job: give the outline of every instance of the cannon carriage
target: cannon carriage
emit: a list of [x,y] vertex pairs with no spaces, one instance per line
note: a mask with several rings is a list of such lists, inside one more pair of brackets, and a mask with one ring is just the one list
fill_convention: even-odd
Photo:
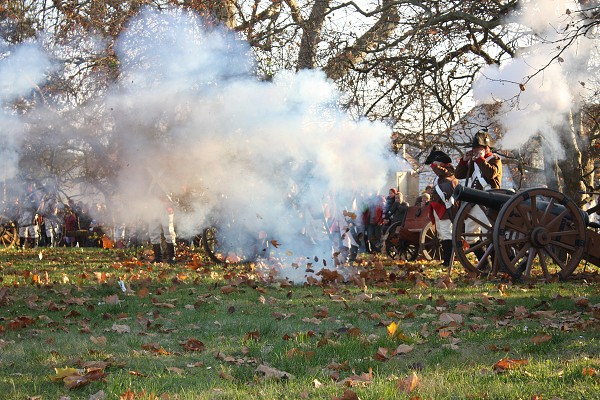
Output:
[[[488,258],[492,258],[493,274],[501,269],[516,278],[531,279],[533,271],[539,269],[548,282],[555,276],[564,279],[571,275],[583,259],[595,265],[600,265],[600,235],[596,230],[600,225],[590,222],[588,214],[577,206],[574,201],[564,194],[545,188],[533,188],[516,193],[500,190],[486,192],[458,185],[452,197],[463,202],[454,222],[453,243],[457,258],[466,269],[478,273]],[[471,211],[475,206],[480,207],[485,217]],[[481,229],[474,231],[467,226],[475,223]]]
[[401,221],[395,222],[386,228],[383,235],[385,246],[385,251],[390,258],[395,259],[403,259],[409,261],[415,261],[419,255],[428,260],[437,260],[441,259],[441,243],[438,238],[434,227],[430,219],[427,205],[421,206],[412,206],[408,207],[405,218]]

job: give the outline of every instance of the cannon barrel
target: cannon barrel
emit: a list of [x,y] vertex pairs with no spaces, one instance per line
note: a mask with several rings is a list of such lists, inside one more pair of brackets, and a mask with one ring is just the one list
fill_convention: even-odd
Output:
[[[488,207],[499,211],[503,206],[507,202],[513,197],[512,195],[469,188],[460,184],[454,189],[453,196],[454,199]],[[553,204],[549,212],[553,215],[558,215],[564,211],[565,206],[561,204]],[[585,225],[589,226],[589,216],[584,210],[578,209],[581,215]],[[538,210],[543,210],[550,204],[546,201],[539,200],[536,202]],[[570,220],[571,216],[566,216],[566,219]],[[526,204],[530,201],[528,200],[524,202]]]
[[486,206],[493,209],[500,210],[505,203],[513,197],[507,194],[492,192],[469,188],[460,184],[456,186],[453,195],[454,200],[464,201],[475,204]]

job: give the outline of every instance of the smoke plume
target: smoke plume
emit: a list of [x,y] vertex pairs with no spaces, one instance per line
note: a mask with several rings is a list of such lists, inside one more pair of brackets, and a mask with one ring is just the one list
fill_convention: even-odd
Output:
[[505,104],[496,118],[504,129],[504,136],[498,147],[506,149],[516,149],[525,144],[531,137],[540,134],[554,151],[557,157],[561,158],[565,156],[559,143],[559,133],[567,120],[566,115],[581,102],[582,90],[590,57],[590,41],[584,37],[578,38],[576,42],[565,48],[567,34],[582,14],[572,12],[580,8],[574,1],[535,0],[522,2],[521,6],[508,22],[529,30],[543,39],[532,45],[523,46],[518,55],[500,66],[494,65],[486,67],[472,88],[477,103],[489,104],[500,100]]
[[380,123],[356,121],[337,107],[338,94],[330,81],[319,71],[282,72],[270,81],[261,81],[253,75],[254,64],[249,46],[227,30],[213,27],[205,29],[199,17],[179,11],[158,12],[148,8],[126,28],[115,48],[122,67],[119,81],[100,102],[105,105],[100,125],[115,144],[118,156],[110,167],[117,170],[116,191],[112,211],[118,221],[129,224],[147,221],[165,212],[165,198],[169,197],[177,203],[175,218],[179,237],[190,238],[215,222],[234,221],[236,230],[248,232],[255,239],[260,231],[279,246],[276,250],[291,257],[303,257],[313,263],[331,257],[331,241],[324,240],[323,217],[349,209],[358,193],[380,190],[385,183],[388,170],[395,167],[388,151],[390,128]]

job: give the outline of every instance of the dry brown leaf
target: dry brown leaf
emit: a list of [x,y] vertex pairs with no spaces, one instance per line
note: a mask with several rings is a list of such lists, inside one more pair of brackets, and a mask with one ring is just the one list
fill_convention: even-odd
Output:
[[528,359],[509,359],[505,358],[500,360],[492,366],[494,371],[499,373],[504,372],[508,370],[512,370],[517,369],[524,365],[528,364]]
[[447,324],[453,323],[460,324],[463,322],[463,318],[461,314],[447,313],[442,313],[440,316],[440,322]]
[[224,294],[229,294],[235,291],[236,289],[236,288],[230,285],[226,285],[221,289],[221,293]]
[[170,355],[171,353],[166,350],[156,342],[152,342],[154,343],[143,344],[141,347],[145,350],[150,351],[158,355]]
[[262,374],[265,378],[269,379],[273,378],[274,379],[293,379],[294,377],[293,375],[287,372],[278,370],[269,366],[263,364],[259,366],[258,366],[256,370],[256,372],[258,372]]
[[143,298],[147,297],[149,293],[149,289],[147,287],[143,287],[139,289],[137,293],[138,298]]
[[233,381],[234,379],[234,377],[229,373],[225,371],[220,371],[219,373],[219,377],[224,380],[229,381]]
[[104,361],[85,361],[80,364],[81,367],[84,368],[89,371],[92,370],[96,370],[98,369],[103,370],[109,366],[109,363]]
[[389,360],[388,353],[388,349],[383,347],[379,347],[377,352],[374,357],[375,360],[380,361],[387,361]]
[[101,400],[105,399],[105,394],[102,389],[96,393],[89,396],[88,400]]
[[544,343],[551,340],[553,336],[549,335],[539,335],[534,337],[531,340],[533,344],[538,345],[542,343]]
[[252,332],[247,332],[244,337],[244,341],[252,340],[259,341],[260,339],[260,333],[257,331],[250,331]]
[[203,351],[205,350],[205,346],[203,342],[197,339],[191,338],[190,338],[185,342],[184,347],[186,351],[193,351],[198,352]]
[[591,367],[584,367],[582,371],[582,375],[585,376],[592,376],[592,377],[597,375],[597,370]]
[[130,327],[127,325],[112,324],[111,330],[120,334],[127,333],[131,332],[130,331]]
[[406,354],[412,351],[413,350],[413,346],[408,345],[404,344],[401,344],[396,348],[392,354],[395,355],[402,354]]
[[372,383],[373,377],[373,373],[371,368],[368,373],[363,373],[359,375],[352,375],[346,378],[339,382],[340,386],[341,385],[352,387],[361,386],[366,386]]
[[182,369],[177,367],[167,367],[166,370],[178,374],[176,375],[181,375],[185,373],[186,372]]
[[108,296],[104,298],[105,303],[111,305],[118,305],[121,301],[116,293],[115,295]]
[[418,387],[419,383],[419,379],[416,373],[416,372],[413,371],[408,377],[403,380],[398,380],[396,385],[398,390],[402,392],[409,393],[416,389]]
[[360,398],[352,391],[348,389],[346,390],[345,390],[342,396],[343,397],[333,397],[332,400],[360,400]]
[[107,344],[107,338],[103,336],[98,337],[90,336],[90,341],[95,344],[98,345],[103,346]]

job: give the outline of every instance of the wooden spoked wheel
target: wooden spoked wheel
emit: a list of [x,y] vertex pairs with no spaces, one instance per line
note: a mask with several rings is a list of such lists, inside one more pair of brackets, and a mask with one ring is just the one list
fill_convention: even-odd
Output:
[[0,248],[8,248],[12,247],[16,244],[18,237],[18,231],[15,223],[4,215],[0,215]]
[[428,222],[421,232],[420,237],[420,252],[426,260],[442,260],[442,253],[441,242],[438,238],[437,233],[434,226],[431,222]]
[[390,225],[386,231],[387,237],[385,241],[385,249],[388,256],[393,259],[399,259],[409,261],[413,261],[417,258],[419,250],[418,244],[408,241],[401,235],[403,227],[403,222],[397,222]]
[[[461,264],[466,270],[477,274],[481,273],[484,266],[492,254],[493,248],[492,240],[494,223],[498,214],[498,210],[484,206],[478,205],[468,202],[463,202],[458,211],[453,223],[453,245],[455,256]],[[514,194],[514,192],[506,189],[493,189],[489,191],[505,194]],[[480,260],[476,255],[476,253],[483,256]]]
[[530,280],[533,268],[540,268],[546,280],[550,281],[556,275],[563,279],[568,277],[576,268],[584,255],[586,238],[586,225],[582,212],[570,198],[558,192],[544,188],[524,190],[511,198],[499,211],[493,233],[493,242],[501,267],[514,277]]

